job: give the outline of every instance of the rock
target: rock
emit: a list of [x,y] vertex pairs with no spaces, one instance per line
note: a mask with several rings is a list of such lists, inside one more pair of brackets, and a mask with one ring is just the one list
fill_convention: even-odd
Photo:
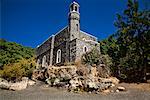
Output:
[[60,77],[63,78],[65,77],[65,74],[62,72],[60,72]]
[[9,89],[9,88],[11,84],[6,80],[2,79],[0,79],[0,88],[3,89]]
[[27,77],[22,77],[22,81],[28,81],[30,79]]
[[55,85],[57,87],[66,88],[67,87],[67,83],[65,82],[60,82]]
[[101,81],[99,82],[106,83],[112,83],[111,79],[107,78],[100,78]]
[[67,75],[66,73],[64,78],[67,80],[71,79],[73,77],[71,75],[67,73]]
[[146,81],[148,82],[146,83],[150,83],[150,79]]
[[114,84],[119,84],[119,79],[118,79],[115,77],[109,77],[111,78],[107,78]]
[[94,67],[91,67],[91,73],[94,77],[97,76],[97,70],[96,66],[92,66]]
[[102,82],[98,83],[99,91],[102,91],[108,89],[111,85],[112,84],[106,83],[100,83]]
[[47,84],[51,86],[52,84],[50,79],[47,79],[45,80]]
[[28,81],[23,81],[14,83],[11,84],[9,89],[12,90],[16,90],[14,91],[18,90],[22,90],[27,88]]
[[69,81],[71,89],[76,89],[78,85],[77,84],[78,82],[74,79],[72,79]]
[[88,84],[89,88],[99,89],[98,88],[98,87],[96,83],[94,82],[89,82]]
[[118,93],[119,91],[117,88],[116,92]]
[[39,75],[39,70],[34,70],[32,74],[32,75],[31,79],[36,81],[38,79]]
[[125,91],[126,90],[125,87],[120,86],[116,88],[120,91]]
[[98,89],[99,88],[97,82],[95,82],[95,79],[90,77],[91,78],[86,79],[85,81],[86,81],[84,85],[86,85],[83,87],[87,87],[87,90],[93,91]]
[[60,81],[60,79],[56,78],[54,81],[53,85],[57,85]]
[[63,66],[59,67],[55,66],[48,67],[47,69],[43,70],[38,70],[33,73],[33,75],[35,78],[36,79],[41,79],[45,80],[48,85],[50,86],[61,87],[66,88],[72,91],[87,91],[87,92],[91,91],[93,93],[97,93],[103,91],[107,93],[111,92],[109,91],[111,90],[107,90],[111,87],[115,87],[114,86],[119,83],[119,81],[118,79],[114,77],[106,78],[102,78],[98,77],[98,73],[96,65],[92,65],[94,66],[89,66],[87,69],[87,66],[79,66],[81,67],[73,66]]
[[110,90],[111,93],[114,93],[114,90]]
[[108,93],[112,92],[108,89],[107,89],[102,92],[104,93]]
[[116,85],[112,83],[111,86],[112,87],[114,87]]
[[31,86],[35,84],[36,82],[32,80],[28,80],[28,85]]
[[77,89],[80,85],[82,88],[82,82],[80,81],[78,77],[76,77],[74,78],[69,81],[70,87],[70,88],[74,90],[75,89]]

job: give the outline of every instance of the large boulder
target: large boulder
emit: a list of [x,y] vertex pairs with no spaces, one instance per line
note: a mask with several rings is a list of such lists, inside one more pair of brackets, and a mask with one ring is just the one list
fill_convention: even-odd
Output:
[[28,78],[27,77],[23,77],[22,80],[22,81],[14,83],[11,84],[9,89],[12,90],[16,90],[14,91],[18,90],[22,90],[27,88],[28,82]]
[[124,87],[120,86],[116,88],[120,91],[125,91],[127,89]]
[[115,77],[109,77],[108,80],[110,80],[113,84],[117,85],[115,84],[119,84],[119,79],[118,79]]
[[89,82],[88,83],[89,88],[98,89],[98,85],[94,82],[91,81]]
[[0,88],[3,89],[9,89],[10,85],[11,85],[8,81],[1,78],[0,79]]
[[97,68],[95,64],[91,67],[91,73],[94,77],[97,76],[97,72],[98,74],[97,69]]
[[51,87],[52,83],[50,79],[46,79],[45,82],[49,85],[50,85]]
[[35,84],[36,82],[32,80],[28,80],[28,85],[31,86]]
[[53,85],[56,85],[60,83],[60,79],[56,78],[54,81]]
[[27,86],[28,82],[24,81],[19,82],[13,83],[11,84],[9,89],[12,90],[22,90],[27,88]]
[[82,83],[80,79],[77,77],[75,77],[69,81],[70,87],[70,89],[74,90],[78,88],[80,85],[82,88]]
[[107,78],[100,78],[101,82],[106,83],[111,83],[117,85],[115,84],[119,84],[119,80],[115,77],[111,77]]

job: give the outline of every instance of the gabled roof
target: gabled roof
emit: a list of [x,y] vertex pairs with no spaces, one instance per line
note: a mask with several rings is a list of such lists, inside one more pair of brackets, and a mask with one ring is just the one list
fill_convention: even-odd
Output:
[[43,44],[48,40],[54,36],[58,35],[60,32],[69,27],[67,26],[65,26],[65,27],[58,31],[57,33],[53,34],[50,36],[44,41],[35,48],[37,48],[41,46]]
[[87,35],[96,39],[97,41],[97,37],[94,36],[88,33],[81,30],[80,31],[80,32]]

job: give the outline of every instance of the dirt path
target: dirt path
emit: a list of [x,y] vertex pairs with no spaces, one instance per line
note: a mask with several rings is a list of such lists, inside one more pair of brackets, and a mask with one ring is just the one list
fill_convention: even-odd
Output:
[[121,84],[126,86],[130,89],[126,92],[112,93],[106,95],[102,94],[98,94],[82,93],[74,93],[68,92],[65,90],[53,88],[47,87],[44,86],[46,85],[40,84],[37,85],[32,87],[28,87],[27,89],[20,91],[16,91],[0,90],[0,100],[150,100],[150,91],[138,89],[136,88],[134,88],[128,87],[133,85]]

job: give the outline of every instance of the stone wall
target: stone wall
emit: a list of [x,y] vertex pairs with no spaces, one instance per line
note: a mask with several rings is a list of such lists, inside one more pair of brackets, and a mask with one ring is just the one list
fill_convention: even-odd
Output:
[[70,36],[68,31],[68,27],[67,27],[65,28],[59,32],[57,32],[59,33],[55,35],[54,49],[53,54],[53,65],[56,64],[57,51],[60,49],[61,51],[61,62],[57,64],[62,65],[64,63],[69,61],[69,42]]
[[[62,53],[61,58],[62,56],[61,60],[61,63],[59,64],[65,63],[63,62],[69,61],[69,48],[68,50],[69,46],[69,39],[70,37],[68,31],[68,27],[66,27],[63,29],[55,35],[54,42],[54,47],[52,55],[53,54],[52,64],[56,64],[56,62],[57,50],[60,49],[61,51],[61,55]],[[49,66],[50,64],[50,59],[51,49],[52,37],[51,37],[42,44],[38,47],[37,46],[36,52],[37,60],[39,60],[39,64],[42,64],[43,57],[46,56],[46,62]]]
[[[46,56],[46,62],[49,66],[50,62],[50,55],[51,43],[52,37],[51,37],[42,44],[38,47],[36,49],[36,57],[37,59],[35,60],[39,61],[37,63],[39,64],[37,65],[42,65],[43,57]],[[38,67],[39,67],[39,66],[38,66]]]
[[84,49],[85,46],[87,48],[87,52],[88,52],[89,52],[94,48],[96,47],[99,51],[100,47],[99,49],[98,44],[87,42],[86,41],[77,39],[76,42],[76,60],[80,60],[83,54],[86,53],[86,51],[85,53],[83,49]]
[[68,31],[68,27],[67,27],[63,29],[55,35],[55,40],[54,47],[56,47],[62,44],[63,42],[68,41],[69,41],[70,36]]
[[75,40],[70,41],[70,59],[69,57],[70,61],[70,62],[74,62],[76,59],[76,40],[78,39],[73,39]]
[[38,45],[40,46],[36,48],[36,56],[38,57],[39,56],[50,49],[51,47],[51,43],[52,37],[50,37],[50,38],[40,45]]
[[[38,55],[37,60],[39,60],[39,64],[42,65],[43,57],[46,56],[46,62],[47,64],[46,65],[49,65],[50,63],[50,50],[47,51],[43,53],[39,56]],[[47,66],[45,66],[45,67],[46,67]]]
[[[53,65],[57,65],[55,64],[59,65],[63,65],[66,61],[67,60],[68,60],[67,56],[69,55],[66,55],[66,51],[67,53],[66,48],[66,42],[64,42],[62,43],[58,46],[54,48],[53,55]],[[56,63],[57,52],[60,48],[61,52],[61,62],[60,63]]]
[[[38,64],[42,64],[43,58],[45,55],[46,57],[46,64],[49,65],[63,65],[65,63],[72,62],[76,62],[74,61],[80,60],[81,56],[85,53],[83,49],[84,49],[85,46],[87,49],[87,51],[91,51],[92,49],[98,45],[97,38],[86,33],[82,31],[80,33],[80,37],[76,38],[72,40],[70,40],[70,36],[71,34],[69,32],[68,27],[65,27],[65,28],[61,30],[55,35],[51,37],[42,44],[36,49],[37,60],[39,60]],[[56,64],[57,52],[60,48],[61,52],[61,62]],[[53,47],[52,44],[52,37],[54,41]],[[99,48],[100,47],[96,48],[99,49]]]
[[80,30],[80,35],[79,39],[84,40],[84,39],[88,40],[97,41],[97,38],[85,32],[81,31]]

